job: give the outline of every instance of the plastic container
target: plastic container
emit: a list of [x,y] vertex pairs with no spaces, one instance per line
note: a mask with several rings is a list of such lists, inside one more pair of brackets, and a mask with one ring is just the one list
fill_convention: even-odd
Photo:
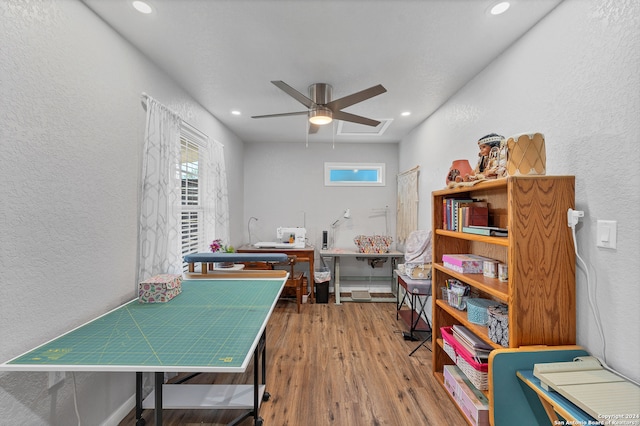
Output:
[[496,304],[496,302],[492,300],[480,298],[469,298],[466,303],[467,305],[467,317],[468,321],[474,324],[482,325],[486,325],[488,321],[488,316],[487,309],[488,307]]

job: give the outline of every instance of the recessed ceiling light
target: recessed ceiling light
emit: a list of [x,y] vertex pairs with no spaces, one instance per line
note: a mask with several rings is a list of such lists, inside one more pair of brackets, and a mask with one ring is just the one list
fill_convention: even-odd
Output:
[[510,3],[505,1],[506,2],[502,2],[498,3],[491,7],[490,12],[493,15],[499,15],[505,12],[509,9],[510,5]]
[[142,1],[137,0],[132,2],[132,6],[141,13],[145,14],[149,14],[153,12],[153,10],[151,6],[147,3],[143,1]]
[[231,114],[239,116],[237,115],[241,115],[241,112],[238,110],[233,110],[232,109]]
[[401,115],[403,116],[407,116],[411,115],[411,112],[409,111],[404,111],[406,112],[402,112]]

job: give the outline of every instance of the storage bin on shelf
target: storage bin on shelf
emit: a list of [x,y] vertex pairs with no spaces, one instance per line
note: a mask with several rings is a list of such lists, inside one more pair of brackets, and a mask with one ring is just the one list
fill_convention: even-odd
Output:
[[456,340],[453,335],[452,327],[440,327],[443,342],[443,346],[445,351],[462,371],[475,387],[480,390],[488,390],[488,363],[478,363],[473,358]]
[[483,325],[487,325],[488,319],[488,313],[487,308],[497,303],[493,300],[480,298],[470,298],[466,301],[467,307],[467,317],[468,321],[474,324]]
[[462,296],[453,292],[449,290],[447,293],[448,300],[448,304],[456,309],[464,311],[466,308],[466,303],[468,299],[468,296]]
[[454,347],[450,344],[449,344],[447,340],[444,336],[446,335],[443,331],[443,349],[455,364],[457,360],[457,356]]
[[483,256],[471,254],[442,254],[443,266],[460,273],[471,274],[483,273],[483,262],[494,260]]
[[443,287],[445,286],[441,287],[441,299],[447,301],[448,304],[448,292],[447,287]]
[[509,347],[509,331],[508,310],[508,306],[504,304],[498,304],[488,307],[487,311],[488,315],[488,336],[490,340],[503,346],[504,347]]
[[451,306],[459,310],[466,310],[466,303],[470,289],[469,285],[464,284],[459,281],[455,279],[447,279],[447,303]]

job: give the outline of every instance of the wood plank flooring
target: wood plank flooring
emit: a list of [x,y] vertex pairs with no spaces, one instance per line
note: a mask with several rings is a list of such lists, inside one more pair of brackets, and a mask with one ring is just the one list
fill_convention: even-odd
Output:
[[[334,425],[466,425],[465,421],[431,373],[431,352],[423,346],[412,357],[408,354],[420,343],[403,340],[402,331],[407,329],[402,320],[396,320],[395,303],[344,303],[338,306],[331,299],[329,304],[304,304],[299,315],[296,311],[296,303],[286,300],[279,301],[267,327],[267,373],[266,388],[272,398],[261,404],[260,413],[265,426]],[[210,426],[227,424],[241,414],[237,411],[179,410],[164,410],[163,425],[201,425]],[[187,383],[252,383],[252,368],[244,374],[201,374]],[[135,425],[135,414],[133,410],[119,425]],[[148,426],[154,426],[153,411],[145,410],[144,417]],[[246,426],[254,424],[251,417],[240,424]]]

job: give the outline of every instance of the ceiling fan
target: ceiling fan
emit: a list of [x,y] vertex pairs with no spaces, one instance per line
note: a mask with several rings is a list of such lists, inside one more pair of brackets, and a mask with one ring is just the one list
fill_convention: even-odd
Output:
[[386,89],[381,85],[377,85],[335,100],[331,100],[332,89],[331,85],[324,83],[315,83],[309,86],[309,98],[282,81],[270,81],[272,83],[309,109],[304,111],[286,113],[252,116],[252,118],[265,118],[298,115],[308,115],[310,124],[309,129],[309,133],[316,133],[320,125],[328,124],[334,119],[356,123],[375,127],[379,125],[380,121],[375,120],[342,111],[342,109],[386,92]]

